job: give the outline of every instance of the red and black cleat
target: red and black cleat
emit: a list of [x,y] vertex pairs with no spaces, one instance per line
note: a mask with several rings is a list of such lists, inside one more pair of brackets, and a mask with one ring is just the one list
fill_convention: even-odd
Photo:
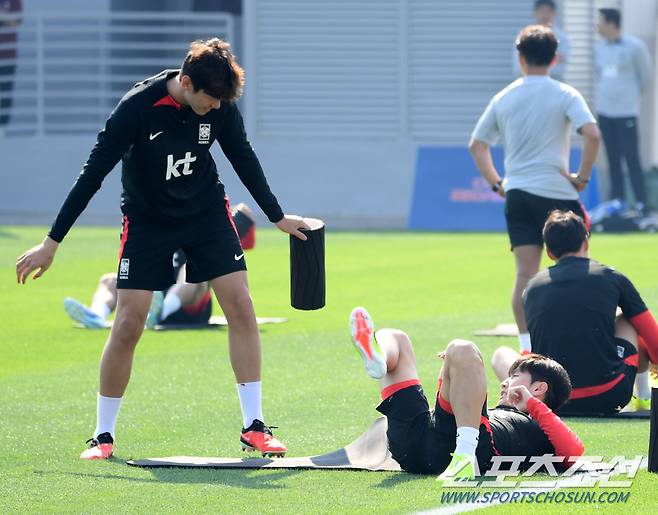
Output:
[[108,459],[113,455],[113,438],[108,432],[97,435],[97,437],[87,440],[86,443],[89,444],[89,448],[82,452],[80,456],[81,459],[91,460]]
[[258,420],[254,420],[248,428],[242,429],[241,433],[240,442],[241,446],[244,451],[257,451],[261,453],[263,457],[283,457],[287,451],[287,447],[279,440],[274,437],[270,427],[264,425],[262,421]]

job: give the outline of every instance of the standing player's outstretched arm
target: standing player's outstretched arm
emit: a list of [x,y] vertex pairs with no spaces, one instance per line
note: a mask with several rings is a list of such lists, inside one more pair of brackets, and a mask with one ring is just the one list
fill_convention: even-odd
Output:
[[242,117],[237,107],[232,103],[226,103],[227,116],[221,136],[218,140],[221,148],[242,182],[248,190],[256,202],[271,222],[276,224],[279,229],[306,241],[306,236],[298,230],[301,228],[309,228],[302,218],[298,216],[284,214],[275,196],[271,190],[258,159],[250,143],[247,138]]
[[99,133],[96,144],[61,208],[48,234],[40,244],[27,251],[18,258],[16,266],[17,281],[23,285],[33,271],[38,270],[33,279],[40,277],[50,266],[54,258],[58,246],[101,185],[104,179],[123,156],[135,140],[140,114],[133,109],[131,99],[121,101],[109,117],[103,130]]

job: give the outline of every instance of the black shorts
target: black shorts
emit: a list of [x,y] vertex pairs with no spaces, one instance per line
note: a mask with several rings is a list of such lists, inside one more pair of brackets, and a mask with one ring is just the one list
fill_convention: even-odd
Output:
[[[420,385],[413,385],[399,390],[386,399],[377,407],[378,411],[386,416],[388,421],[387,437],[389,449],[393,457],[405,471],[418,474],[441,474],[451,462],[451,454],[456,446],[457,427],[454,415],[440,406],[438,393],[434,412],[430,412],[428,402]],[[482,421],[476,454],[481,474],[490,467],[494,449],[491,431],[489,427],[485,402],[482,412]]]
[[117,280],[117,289],[138,289],[156,291],[163,291],[176,281],[172,260],[172,256],[176,250],[181,249],[186,253],[186,281],[190,283],[201,283],[237,271],[246,270],[245,258],[237,233],[231,220],[227,200],[225,205],[217,204],[212,206],[194,221],[175,224],[166,224],[152,221],[142,217],[124,216]]
[[589,230],[589,219],[584,208],[579,200],[552,199],[535,195],[522,190],[514,189],[506,192],[505,209],[505,216],[508,233],[512,249],[524,245],[532,245],[543,246],[542,231],[546,220],[550,212],[555,209],[570,210],[582,217]]
[[[608,415],[616,413],[629,403],[632,397],[637,368],[638,353],[636,348],[629,342],[621,338],[614,338],[620,352],[620,357],[623,361],[621,374],[622,378],[610,389],[602,393],[569,400],[563,407],[558,410],[558,414],[563,416],[588,414],[597,415]],[[575,389],[578,391],[583,389]]]
[[160,325],[207,325],[210,319],[212,311],[212,304],[210,291],[208,291],[199,302],[193,305],[181,307],[178,311],[174,312],[165,319],[160,322]]

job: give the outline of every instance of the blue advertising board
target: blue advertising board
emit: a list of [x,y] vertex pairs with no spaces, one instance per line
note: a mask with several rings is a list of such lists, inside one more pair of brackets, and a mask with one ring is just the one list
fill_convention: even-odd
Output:
[[[480,175],[466,147],[442,147],[420,146],[417,152],[415,180],[409,220],[409,229],[452,231],[505,231],[504,208],[504,200],[497,195]],[[595,172],[588,187],[581,195],[581,200],[588,209],[598,204],[599,198]],[[494,147],[492,153],[494,164],[501,174],[504,170],[502,148]],[[570,157],[570,170],[576,170],[580,159],[581,149],[572,149]]]

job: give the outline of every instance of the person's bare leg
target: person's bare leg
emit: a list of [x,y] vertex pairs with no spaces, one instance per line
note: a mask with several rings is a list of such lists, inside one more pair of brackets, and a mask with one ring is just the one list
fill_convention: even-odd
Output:
[[135,348],[143,331],[146,317],[151,302],[152,292],[144,290],[118,290],[116,316],[108,339],[102,354],[100,369],[100,395],[108,397],[122,397],[129,381]]
[[[538,272],[541,261],[542,248],[537,245],[522,245],[514,248],[513,251],[515,258],[516,272],[512,295],[512,307],[519,334],[519,340],[521,345],[525,346],[524,338],[527,338],[528,329],[523,306],[522,295],[530,279]],[[525,350],[531,350],[526,348]]]
[[92,298],[91,309],[101,317],[105,318],[116,309],[117,301],[117,277],[116,273],[106,273],[101,276],[96,290]]
[[237,382],[242,383],[260,381],[261,375],[261,354],[260,337],[252,301],[248,287],[246,271],[237,271],[212,280],[210,284],[223,311],[228,323],[229,349],[231,363]]
[[[122,290],[118,292],[116,317],[102,355],[100,365],[99,392],[97,402],[97,422],[93,437],[101,437],[92,444],[91,448],[84,451],[80,456],[84,459],[106,459],[112,455],[111,443],[115,435],[115,426],[121,404],[130,376],[135,348],[142,333],[146,316],[151,300],[152,292],[141,290]],[[106,439],[109,433],[110,439]]]
[[508,378],[511,365],[521,356],[518,352],[511,348],[506,346],[502,346],[497,348],[492,357],[491,363],[495,374],[500,381],[503,381]]
[[375,334],[377,341],[385,356],[387,368],[387,373],[380,380],[380,385],[382,390],[387,387],[392,385],[414,379],[418,379],[416,360],[411,341],[407,334],[402,331],[394,329],[380,329]]
[[445,361],[441,374],[442,382],[440,396],[451,404],[458,428],[464,426],[479,429],[481,417],[482,407],[486,399],[487,383],[483,359],[478,348],[473,342],[458,339],[450,342],[445,352]]
[[167,295],[176,295],[180,300],[182,306],[188,306],[196,304],[199,302],[209,289],[208,282],[195,284],[189,283],[177,283],[167,291]]

